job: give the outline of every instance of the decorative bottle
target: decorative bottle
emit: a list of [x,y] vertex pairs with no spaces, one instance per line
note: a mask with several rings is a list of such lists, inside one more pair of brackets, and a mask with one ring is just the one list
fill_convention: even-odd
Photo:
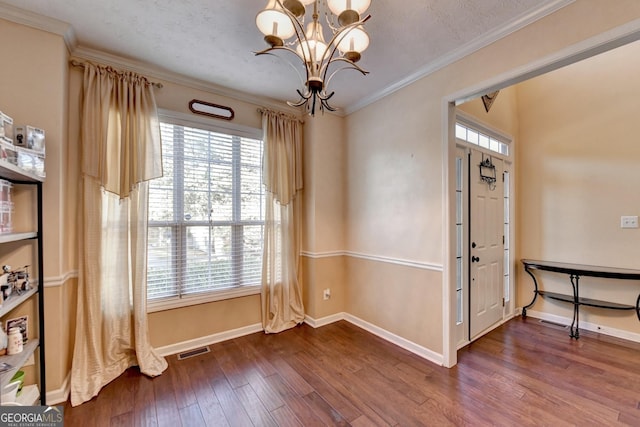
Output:
[[23,348],[23,338],[19,328],[17,327],[13,327],[9,329],[8,339],[7,354],[12,355],[22,352]]
[[0,355],[2,355],[6,354],[7,350],[8,341],[8,337],[3,328],[0,325]]

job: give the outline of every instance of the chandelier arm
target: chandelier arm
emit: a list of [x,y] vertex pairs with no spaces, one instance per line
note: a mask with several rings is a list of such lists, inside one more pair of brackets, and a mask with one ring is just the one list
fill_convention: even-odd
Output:
[[364,75],[370,74],[369,73],[369,71],[367,71],[362,68],[358,65],[352,61],[346,58],[341,57],[337,57],[332,60],[331,63],[341,61],[339,62],[344,62],[348,64],[348,65],[340,69],[352,68],[360,72]]
[[287,101],[287,104],[293,107],[299,107],[306,104],[311,96],[313,94],[309,93],[305,94],[307,95],[303,95],[301,91],[298,89],[296,90],[300,97],[299,101],[295,103],[293,102]]
[[[337,110],[337,108],[335,108],[329,105],[327,101],[328,100],[325,100],[321,99],[321,110],[327,109],[328,110],[332,112],[338,111]],[[334,94],[332,92],[332,94],[330,96]]]
[[284,45],[282,46],[276,46],[265,48],[264,50],[255,52],[254,53],[256,56],[266,54],[270,54],[280,58],[278,55],[274,55],[271,51],[280,50],[284,50],[292,53],[302,61],[304,62],[304,60],[296,51],[289,47]]
[[[335,58],[332,62],[342,61],[347,63],[349,65],[346,65],[333,71],[327,79],[323,79],[325,82],[325,87],[328,87],[333,77],[339,72],[343,70],[353,69],[360,72],[364,75],[370,74],[369,72],[363,69],[356,64],[349,60],[345,58]],[[325,75],[326,78],[326,72]]]
[[305,80],[296,66],[287,58],[277,55],[271,51],[276,50],[283,50],[292,52],[300,59],[296,52],[289,48],[285,47],[271,47],[259,52],[254,52],[256,56],[261,55],[271,55],[285,61],[290,67],[294,69],[299,78],[302,85],[305,85]]
[[328,101],[335,93],[335,91],[332,91],[331,93],[327,95],[325,91],[324,96],[323,94],[319,94],[319,98],[325,101]]

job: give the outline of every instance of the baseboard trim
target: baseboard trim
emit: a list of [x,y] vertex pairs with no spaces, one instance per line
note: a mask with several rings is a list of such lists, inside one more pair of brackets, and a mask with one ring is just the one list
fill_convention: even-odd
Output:
[[55,390],[48,391],[46,394],[46,399],[47,405],[53,405],[64,404],[68,400],[70,393],[70,384],[71,372],[69,372],[65,378],[60,388]]
[[345,316],[345,320],[375,335],[425,359],[440,366],[444,366],[444,359],[443,355],[435,352],[377,326],[350,314],[346,313]]
[[[640,343],[640,334],[596,324],[582,320],[579,321],[579,329],[599,333],[605,335]],[[572,322],[572,318],[565,317],[537,311],[527,310],[527,317],[530,317],[555,323],[570,326]]]
[[263,331],[262,324],[259,323],[243,327],[210,335],[165,346],[154,348],[162,356],[168,356],[182,352],[192,350],[207,345],[209,345],[236,338],[258,332]]
[[323,326],[342,320],[347,321],[385,340],[442,367],[444,359],[442,354],[437,353],[404,338],[348,313],[342,312],[327,316],[319,319],[315,319],[308,316],[305,317],[305,323],[315,328]]
[[327,325],[341,320],[345,320],[346,313],[342,312],[317,319],[315,319],[309,316],[305,316],[304,323],[306,323],[310,326],[314,328],[318,328]]

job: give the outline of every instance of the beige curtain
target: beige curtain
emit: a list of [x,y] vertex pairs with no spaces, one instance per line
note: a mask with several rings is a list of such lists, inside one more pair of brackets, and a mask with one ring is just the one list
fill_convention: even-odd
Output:
[[299,119],[268,110],[262,110],[263,117],[264,145],[263,177],[266,190],[266,206],[261,296],[262,300],[262,322],[265,333],[276,333],[293,327],[304,321],[304,311],[299,273],[300,231],[302,176],[302,124]]
[[84,75],[81,133],[82,167],[80,201],[79,242],[80,256],[75,346],[72,363],[71,384],[71,402],[74,407],[96,396],[102,387],[117,377],[129,367],[138,365],[143,373],[152,376],[161,374],[167,367],[166,361],[154,352],[149,342],[146,312],[146,264],[148,180],[162,175],[161,148],[156,106],[150,83],[144,77],[86,63]]

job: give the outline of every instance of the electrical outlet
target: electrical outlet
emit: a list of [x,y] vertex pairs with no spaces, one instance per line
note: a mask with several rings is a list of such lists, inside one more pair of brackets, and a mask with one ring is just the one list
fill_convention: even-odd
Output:
[[638,216],[621,216],[621,228],[638,228]]
[[331,292],[330,288],[328,288],[323,291],[323,299],[325,300],[329,300],[331,296]]

